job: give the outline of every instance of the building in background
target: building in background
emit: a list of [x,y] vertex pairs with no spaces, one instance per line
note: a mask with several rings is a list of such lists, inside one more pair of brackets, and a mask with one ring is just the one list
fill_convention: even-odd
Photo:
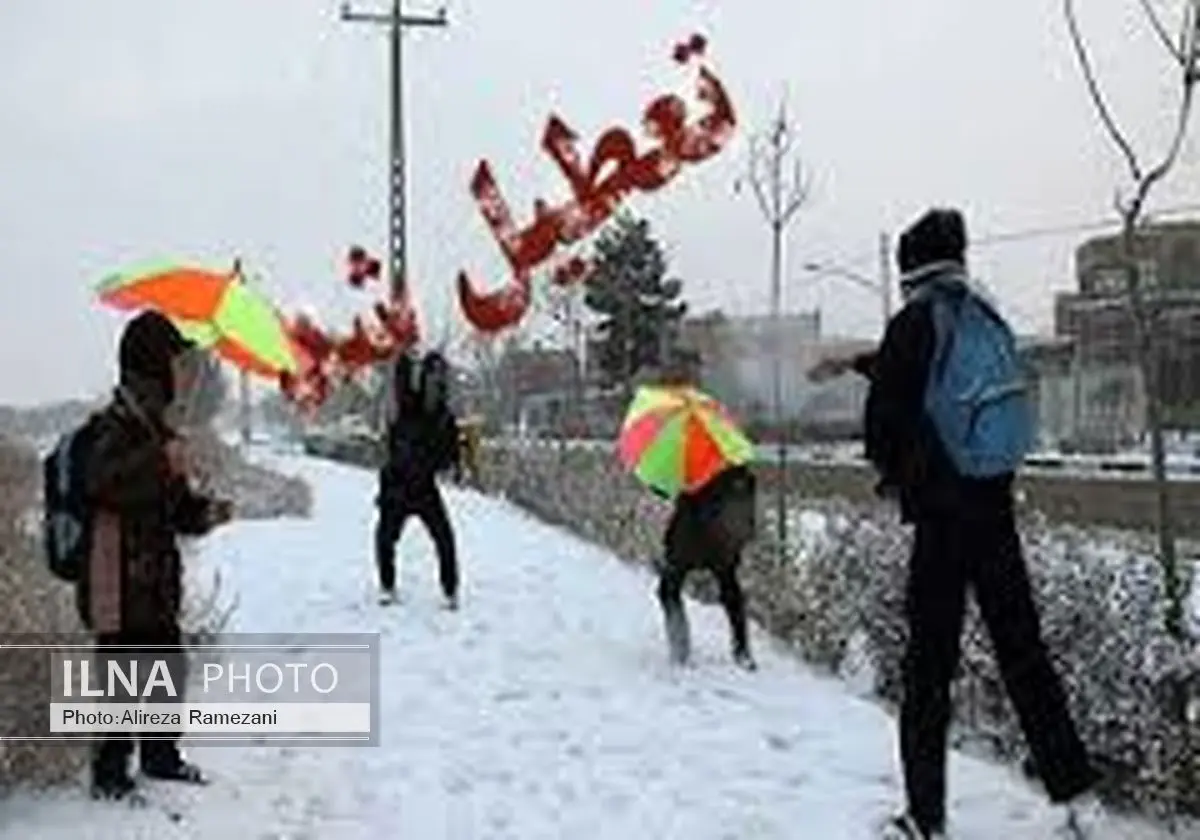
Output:
[[795,417],[804,403],[805,393],[803,377],[792,376],[800,356],[821,337],[820,312],[804,312],[784,315],[776,321],[769,316],[728,316],[718,311],[687,319],[681,324],[680,345],[699,355],[700,378],[705,388],[741,416],[768,420],[773,398],[773,361],[777,351],[783,360],[782,406],[785,418]]
[[561,427],[579,395],[578,364],[575,352],[536,341],[527,347],[509,346],[500,358],[496,375],[509,400],[507,422],[539,433]]
[[873,341],[822,336],[820,311],[786,314],[777,321],[768,315],[729,316],[717,311],[685,320],[681,326],[681,347],[695,354],[698,365],[697,378],[702,387],[729,407],[752,430],[770,435],[775,431],[773,363],[777,352],[782,360],[780,398],[785,435],[794,440],[810,437],[853,437],[859,434],[867,384],[860,377],[849,375],[818,385],[808,380],[807,372],[823,358],[871,349]]
[[[1086,450],[1109,450],[1132,445],[1144,437],[1147,394],[1138,361],[1134,323],[1124,287],[1119,236],[1111,235],[1086,240],[1075,252],[1077,291],[1058,295],[1055,302],[1055,336],[1060,342],[1055,350],[1038,353],[1043,411],[1049,437],[1056,437],[1059,444]],[[1200,221],[1185,221],[1148,225],[1142,235],[1142,287],[1147,305],[1156,311],[1151,334],[1158,345],[1163,399],[1169,428],[1195,428],[1200,421]]]

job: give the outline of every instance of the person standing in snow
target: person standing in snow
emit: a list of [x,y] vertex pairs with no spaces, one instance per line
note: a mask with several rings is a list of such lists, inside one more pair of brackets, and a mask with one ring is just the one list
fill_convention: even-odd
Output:
[[380,472],[380,488],[377,500],[379,515],[375,535],[376,561],[383,604],[395,601],[395,548],[408,517],[415,515],[422,521],[435,545],[439,564],[439,581],[449,609],[457,609],[459,601],[459,574],[454,533],[436,477],[445,470],[461,470],[458,423],[448,404],[448,364],[440,353],[431,350],[422,360],[414,380],[414,360],[406,354],[397,359],[394,384],[395,416],[388,428],[386,461]]
[[[94,417],[92,444],[82,461],[86,496],[93,511],[91,551],[76,590],[81,620],[93,634],[104,671],[108,660],[138,658],[139,673],[146,674],[152,659],[166,660],[176,692],[181,694],[186,678],[186,659],[182,652],[135,651],[138,646],[176,646],[182,644],[180,621],[182,594],[182,563],[176,540],[180,535],[199,536],[232,519],[232,504],[197,494],[189,487],[182,442],[164,419],[168,408],[187,385],[181,362],[191,346],[168,319],[154,312],[143,312],[127,324],[119,343],[119,382],[110,405]],[[128,735],[112,734],[101,739],[94,750],[91,765],[92,796],[120,800],[137,787],[128,769],[134,743]],[[141,772],[148,778],[196,783],[205,781],[199,769],[182,758],[176,733],[163,740],[139,740]],[[182,697],[167,697],[156,687],[149,702],[182,702]]]
[[888,825],[888,837],[921,840],[943,836],[945,824],[947,733],[951,717],[950,686],[958,666],[967,588],[974,590],[1006,686],[1047,793],[1054,803],[1065,804],[1067,837],[1087,837],[1086,824],[1100,815],[1090,792],[1098,779],[1068,711],[1065,693],[1044,644],[1014,518],[1013,472],[966,474],[948,449],[946,426],[935,423],[930,394],[931,375],[943,376],[952,340],[971,341],[952,330],[963,329],[964,301],[975,302],[965,269],[966,226],[958,210],[931,209],[900,237],[897,254],[905,306],[888,324],[879,351],[841,362],[841,369],[852,367],[871,381],[865,412],[866,455],[880,474],[879,492],[898,500],[904,522],[916,525],[907,588],[908,641],[903,663],[903,698],[900,716],[900,746],[908,808]]
[[687,576],[695,570],[707,570],[715,577],[730,631],[731,652],[736,665],[750,671],[758,669],[749,646],[745,595],[738,576],[743,552],[753,538],[756,530],[757,480],[748,466],[730,466],[698,490],[677,496],[664,536],[664,549],[656,568],[658,575],[657,595],[662,611],[670,659],[673,664],[686,666],[691,656],[690,632],[682,592]]
[[[757,478],[748,465],[728,465],[700,488],[677,495],[663,537],[663,551],[654,564],[658,576],[657,595],[662,614],[670,661],[676,665],[686,665],[691,659],[690,630],[682,594],[687,577],[695,570],[709,571],[717,581],[720,601],[728,619],[731,653],[736,665],[750,671],[758,669],[750,648],[746,611],[746,600],[739,576],[743,552],[755,536],[757,528]],[[665,367],[658,384],[668,388],[697,386],[692,371],[682,360],[671,360]],[[670,500],[665,492],[653,488],[655,495]]]

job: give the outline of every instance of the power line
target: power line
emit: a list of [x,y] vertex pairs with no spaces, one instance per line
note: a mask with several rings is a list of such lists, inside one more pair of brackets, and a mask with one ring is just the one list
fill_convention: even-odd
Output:
[[[985,246],[1043,238],[1105,230],[1120,227],[1121,223],[1119,218],[1113,217],[1106,220],[1098,220],[1082,223],[1034,228],[1018,231],[993,234],[979,238],[972,239],[971,246]],[[1164,208],[1147,214],[1150,218],[1180,214],[1200,212],[1200,204],[1183,204]]]
[[[1121,221],[1117,218],[1087,222],[1047,226],[991,234],[980,237],[971,237],[969,248],[989,247],[1063,236],[1105,231],[1120,227]],[[1200,213],[1200,204],[1181,204],[1162,208],[1147,214],[1148,219],[1185,213]],[[862,253],[841,265],[850,266],[861,264],[879,251]],[[820,264],[836,268],[840,266],[823,260]]]
[[[971,248],[1001,245],[1027,241],[1043,238],[1050,238],[1115,229],[1121,226],[1120,218],[1112,217],[1104,220],[1030,228],[989,234],[979,237],[971,237],[969,244]],[[1177,215],[1183,213],[1200,213],[1200,204],[1182,204],[1162,208],[1146,215],[1151,218]],[[854,257],[840,263],[848,266],[861,264],[876,256],[877,250],[861,252]]]

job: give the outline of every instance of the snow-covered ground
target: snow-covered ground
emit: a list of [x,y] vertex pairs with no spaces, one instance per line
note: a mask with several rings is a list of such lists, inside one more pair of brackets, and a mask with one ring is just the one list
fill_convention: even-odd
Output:
[[[374,748],[291,749],[275,746],[194,749],[191,753],[216,779],[205,789],[160,788],[150,792],[184,814],[176,823],[156,807],[141,811],[89,802],[80,787],[0,802],[0,840],[126,840],[168,838],[207,840],[378,840],[397,838],[483,840],[796,838],[867,840],[898,800],[893,724],[888,715],[757,638],[761,671],[747,675],[728,664],[725,620],[717,608],[690,605],[698,665],[682,673],[668,669],[651,580],[644,574],[495,500],[451,490],[466,582],[464,609],[456,615],[438,608],[432,548],[417,526],[404,536],[406,602],[386,609],[374,604],[370,545],[372,479],[360,471],[298,458],[271,457],[285,469],[306,474],[317,488],[314,520],[242,523],[207,541],[205,562],[221,569],[240,597],[235,629],[270,633],[379,631],[382,635],[382,745]],[[1037,793],[1008,770],[956,755],[952,763],[952,807],[957,839],[1049,838],[1057,817]],[[1149,827],[1122,823],[1104,836],[1113,840],[1166,837]]]

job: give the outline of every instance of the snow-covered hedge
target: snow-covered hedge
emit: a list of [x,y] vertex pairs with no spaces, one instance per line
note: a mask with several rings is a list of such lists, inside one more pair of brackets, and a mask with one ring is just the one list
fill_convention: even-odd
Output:
[[[74,633],[80,630],[71,589],[55,579],[46,568],[44,558],[29,529],[29,510],[38,502],[38,455],[30,448],[0,436],[0,605],[0,640],[60,633]],[[45,686],[49,684],[49,657],[10,657],[8,666],[0,670],[0,725],[6,731],[36,731],[43,727],[46,710]],[[69,778],[83,763],[84,751],[74,744],[0,741],[0,790],[18,781],[49,783]]]
[[[1022,529],[1046,638],[1066,683],[1076,717],[1088,746],[1107,770],[1109,799],[1148,810],[1200,812],[1200,730],[1195,715],[1186,723],[1188,706],[1195,712],[1200,685],[1200,646],[1178,646],[1162,631],[1160,579],[1145,536],[1051,526],[1028,514]],[[822,499],[795,499],[789,504],[791,541],[782,563],[775,547],[772,508],[765,498],[762,533],[745,560],[743,578],[754,617],[774,634],[795,646],[811,662],[866,682],[866,689],[890,704],[899,699],[899,666],[906,632],[902,599],[910,535],[889,507]],[[566,527],[632,561],[648,562],[659,550],[668,508],[621,471],[609,453],[540,445],[512,449],[486,448],[484,484],[549,521]],[[1031,768],[1028,757],[973,603],[956,687],[959,741]],[[713,598],[711,582],[696,575],[692,592],[703,598]]]
[[189,431],[188,450],[191,468],[199,488],[204,491],[233,501],[239,519],[268,519],[292,517],[308,517],[311,513],[313,501],[312,490],[304,480],[298,477],[284,475],[246,460],[238,450],[222,441],[216,433],[208,429]]

